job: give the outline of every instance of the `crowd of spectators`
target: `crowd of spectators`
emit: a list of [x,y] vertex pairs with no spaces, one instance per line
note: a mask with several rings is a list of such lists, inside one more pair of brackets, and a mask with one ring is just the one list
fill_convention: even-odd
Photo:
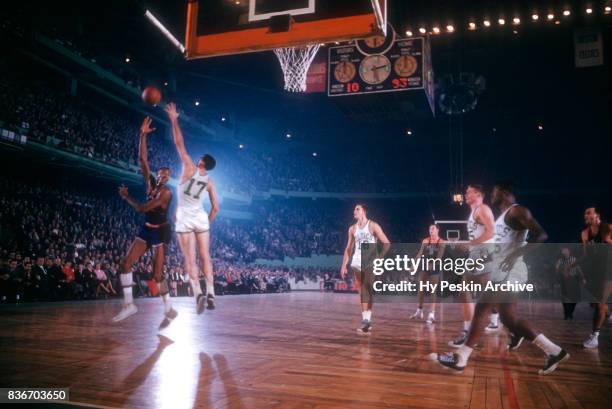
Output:
[[[133,169],[137,165],[138,141],[137,135],[142,115],[130,110],[119,111],[104,107],[100,100],[81,95],[82,90],[73,95],[68,90],[64,80],[56,85],[44,77],[32,78],[25,73],[15,72],[6,61],[0,64],[0,124],[27,136],[31,140],[44,143],[113,166]],[[353,152],[345,152],[343,160],[338,162],[336,155],[321,154],[316,157],[300,152],[263,152],[251,149],[238,149],[234,146],[217,144],[212,146],[212,152],[218,160],[217,176],[223,175],[223,189],[240,192],[266,191],[273,188],[288,191],[342,192],[385,192],[398,191],[406,181],[391,161],[384,161],[382,156],[377,160],[371,150],[365,153],[358,149]],[[161,126],[159,134],[148,139],[149,161],[153,169],[163,166],[170,166],[176,173],[179,169],[179,160],[173,145]],[[376,172],[373,167],[363,165],[370,162],[377,162]]]
[[[142,221],[140,216],[117,197],[97,193],[90,189],[87,194],[79,187],[63,186],[60,190],[45,183],[17,181],[6,179],[0,181],[0,292],[6,298],[36,299],[95,298],[113,296],[119,291],[118,266],[122,256],[135,236]],[[335,224],[324,222],[329,218],[322,209],[314,207],[299,217],[300,209],[283,211],[280,204],[269,202],[270,208],[260,205],[253,220],[244,221],[221,218],[215,222],[211,248],[216,272],[215,282],[219,293],[272,292],[289,290],[289,281],[311,280],[315,281],[334,272],[314,269],[271,268],[252,264],[258,258],[268,259],[338,253],[340,244],[333,243]],[[166,276],[175,295],[187,293],[188,288],[182,265],[183,260],[174,238],[168,248],[166,263]],[[143,296],[155,295],[152,277],[150,254],[146,254],[134,267],[136,293]]]

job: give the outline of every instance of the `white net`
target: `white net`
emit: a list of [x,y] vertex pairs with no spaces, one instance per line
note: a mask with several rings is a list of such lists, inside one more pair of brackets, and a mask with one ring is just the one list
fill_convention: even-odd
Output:
[[273,50],[279,60],[284,76],[285,90],[293,92],[306,92],[306,87],[307,73],[310,66],[321,45],[322,44],[314,44],[301,47],[278,48]]

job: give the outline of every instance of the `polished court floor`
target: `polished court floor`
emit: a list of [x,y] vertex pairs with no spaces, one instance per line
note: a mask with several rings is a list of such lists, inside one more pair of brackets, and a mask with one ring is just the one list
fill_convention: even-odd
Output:
[[525,342],[518,352],[505,353],[506,334],[486,335],[468,367],[461,375],[439,367],[427,357],[432,352],[449,350],[446,344],[461,326],[458,305],[449,304],[439,305],[436,325],[431,326],[406,319],[414,309],[414,304],[389,303],[376,305],[373,314],[374,330],[370,336],[359,335],[355,330],[360,320],[356,294],[298,293],[218,297],[218,309],[196,316],[192,298],[173,299],[180,316],[166,329],[158,332],[162,311],[160,299],[137,299],[138,314],[119,324],[109,324],[110,319],[119,307],[119,301],[80,302],[0,306],[0,387],[70,387],[71,404],[100,407],[174,408],[282,408],[303,409],[340,408],[539,408],[609,408],[612,395],[612,345],[609,324],[601,334],[599,350],[584,350],[580,344],[590,330],[590,310],[586,304],[578,305],[575,322],[563,321],[561,305],[552,303],[524,305],[519,308],[548,336],[564,346],[572,356],[554,374],[543,377],[536,374],[544,358],[537,348]]

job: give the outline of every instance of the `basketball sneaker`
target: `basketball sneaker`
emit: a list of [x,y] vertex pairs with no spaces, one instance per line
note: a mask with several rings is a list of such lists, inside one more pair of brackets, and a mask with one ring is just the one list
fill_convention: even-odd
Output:
[[448,342],[449,347],[457,348],[461,347],[465,342],[467,339],[467,331],[463,330],[460,335]]
[[437,362],[441,365],[445,367],[453,369],[457,371],[462,371],[466,366],[458,366],[459,359],[459,355],[455,353],[449,352],[444,354],[438,354],[437,358]]
[[215,308],[215,296],[211,294],[208,294],[207,297],[207,309],[212,310],[216,309]]
[[204,294],[200,294],[197,296],[196,303],[196,310],[197,314],[201,314],[203,313],[205,309],[205,305],[206,297]]
[[538,371],[539,375],[545,375],[553,372],[561,362],[569,358],[571,356],[564,350],[562,348],[558,355],[549,355],[546,359],[544,367]]
[[131,303],[124,305],[119,313],[112,318],[113,323],[114,322],[118,322],[128,318],[129,317],[135,314],[138,310],[136,306],[132,303]]
[[409,319],[413,320],[414,319],[423,319],[424,317],[423,310],[420,308],[418,308],[415,312],[415,313],[410,316]]
[[368,334],[371,332],[372,328],[371,321],[366,319],[364,319],[363,321],[362,319],[361,327],[357,329],[358,332],[364,334]]
[[485,332],[489,333],[493,333],[498,331],[500,327],[499,325],[492,322],[490,322],[485,328]]
[[510,332],[510,336],[508,344],[508,350],[513,351],[518,349],[522,343],[524,339],[524,337],[516,335]]
[[169,326],[172,321],[176,318],[178,314],[177,311],[172,308],[167,312],[166,311],[165,316],[159,327],[159,329],[163,329]]
[[589,349],[593,349],[598,347],[598,336],[599,336],[598,332],[593,332],[586,341],[583,342],[583,347]]

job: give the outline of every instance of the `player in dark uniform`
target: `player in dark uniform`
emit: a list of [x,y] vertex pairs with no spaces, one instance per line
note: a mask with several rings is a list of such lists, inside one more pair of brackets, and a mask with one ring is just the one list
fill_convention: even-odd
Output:
[[[418,253],[414,259],[418,259],[424,255],[426,261],[433,266],[435,266],[435,260],[441,260],[444,253],[444,245],[445,241],[439,237],[439,227],[435,224],[429,225],[429,236],[423,240]],[[438,285],[440,278],[440,270],[434,269],[424,269],[418,273],[418,282],[429,282],[434,285]],[[418,302],[418,306],[416,312],[410,316],[410,319],[422,319],[424,315],[423,312],[423,306],[424,294],[419,289],[417,298]],[[435,323],[436,294],[432,292],[430,310],[427,317],[426,323],[431,324]]]
[[159,328],[164,328],[177,316],[177,312],[172,308],[167,283],[163,276],[163,267],[165,256],[165,246],[171,241],[172,231],[167,215],[172,198],[172,193],[166,185],[170,177],[170,168],[162,167],[157,171],[157,179],[151,175],[147,158],[147,136],[156,129],[150,127],[151,119],[146,117],[140,129],[139,160],[141,169],[145,182],[147,197],[147,202],[142,204],[133,199],[129,194],[127,187],[122,185],[119,189],[120,196],[124,200],[138,212],[145,214],[145,222],[120,265],[120,278],[123,289],[124,301],[122,310],[113,319],[114,323],[123,320],[137,312],[137,307],[133,304],[132,289],[133,282],[132,273],[132,266],[150,247],[153,252],[154,277],[164,304],[164,319]]
[[590,305],[594,308],[593,317],[592,333],[587,340],[582,343],[585,348],[593,349],[598,347],[598,340],[600,331],[606,319],[606,315],[608,311],[607,301],[612,291],[612,280],[610,276],[610,256],[609,258],[610,246],[604,245],[612,242],[612,232],[609,224],[602,222],[600,213],[596,207],[590,207],[585,210],[584,216],[586,227],[581,233],[581,240],[583,244],[583,256],[580,261],[585,274],[587,290],[594,299],[595,302]]

